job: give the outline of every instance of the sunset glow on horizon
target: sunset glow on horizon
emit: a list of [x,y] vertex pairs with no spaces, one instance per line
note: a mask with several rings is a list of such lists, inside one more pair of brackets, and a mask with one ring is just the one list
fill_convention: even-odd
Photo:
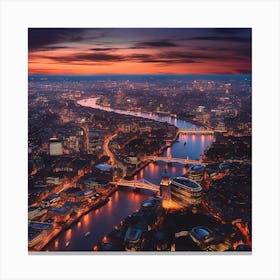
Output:
[[29,74],[74,74],[83,75],[106,74],[251,74],[251,29],[247,28],[141,28],[99,28],[95,29],[79,28],[29,28],[28,35],[29,60],[28,64]]

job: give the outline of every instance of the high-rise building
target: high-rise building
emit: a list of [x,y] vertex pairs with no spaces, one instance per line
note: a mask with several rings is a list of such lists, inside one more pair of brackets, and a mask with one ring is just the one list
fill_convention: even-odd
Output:
[[50,138],[49,143],[49,154],[52,156],[62,155],[63,153],[63,148],[62,141],[61,141],[57,138]]

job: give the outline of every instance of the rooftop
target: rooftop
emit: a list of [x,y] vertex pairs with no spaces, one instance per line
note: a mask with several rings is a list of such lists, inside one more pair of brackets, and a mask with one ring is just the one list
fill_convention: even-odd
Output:
[[140,238],[142,234],[142,230],[132,227],[129,227],[125,235],[125,239],[131,241],[136,241]]
[[68,208],[64,207],[59,207],[61,208],[56,207],[52,207],[50,210],[59,214],[65,214],[70,210]]
[[180,186],[193,189],[197,189],[197,190],[201,189],[201,186],[195,182],[187,178],[183,177],[176,177],[172,179],[172,183],[174,182],[178,184],[180,184]]
[[191,230],[196,234],[196,235],[198,238],[199,239],[204,239],[210,236],[211,234],[210,230],[209,230],[205,227],[196,227]]
[[112,168],[112,166],[105,164],[98,164],[94,167],[102,171],[110,171]]
[[190,171],[195,171],[196,172],[203,171],[205,167],[205,165],[203,164],[199,164],[197,165],[193,165],[190,169]]

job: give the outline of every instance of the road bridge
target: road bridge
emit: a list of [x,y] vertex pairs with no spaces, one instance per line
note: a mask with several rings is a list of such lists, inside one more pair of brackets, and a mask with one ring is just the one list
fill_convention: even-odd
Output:
[[137,189],[141,189],[150,190],[157,192],[160,190],[160,186],[154,184],[145,179],[137,180],[128,180],[122,179],[119,181],[112,181],[109,183],[117,186],[128,187],[129,187]]

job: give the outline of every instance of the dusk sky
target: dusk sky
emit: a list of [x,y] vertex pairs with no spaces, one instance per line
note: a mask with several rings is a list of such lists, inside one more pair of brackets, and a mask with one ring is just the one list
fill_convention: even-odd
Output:
[[29,74],[75,74],[80,75],[103,74],[231,74],[251,74],[251,28],[245,28],[96,28],[30,28],[28,31],[29,65]]

